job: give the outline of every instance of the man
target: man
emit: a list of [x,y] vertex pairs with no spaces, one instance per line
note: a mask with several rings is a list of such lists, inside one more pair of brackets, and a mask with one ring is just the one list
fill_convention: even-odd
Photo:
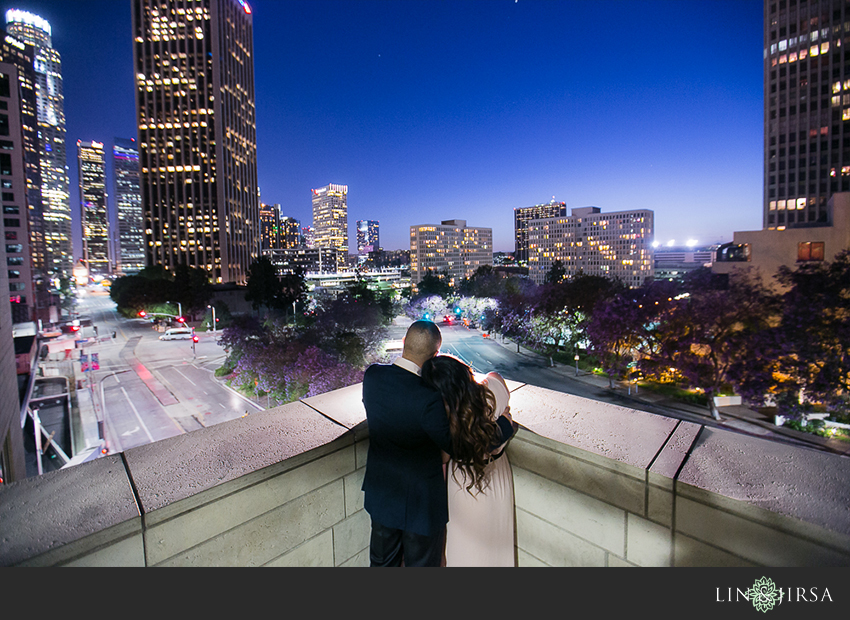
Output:
[[[438,353],[442,340],[439,328],[431,321],[416,321],[410,326],[404,339],[402,356],[391,365],[375,364],[367,368],[363,381],[363,398],[369,430],[369,448],[363,488],[365,495],[364,506],[372,520],[370,551],[370,566],[440,566],[448,517],[447,489],[442,466],[441,450],[451,454],[451,438],[448,419],[440,393],[422,384],[420,377],[422,364]],[[504,439],[515,431],[509,419],[499,418],[499,425]]]

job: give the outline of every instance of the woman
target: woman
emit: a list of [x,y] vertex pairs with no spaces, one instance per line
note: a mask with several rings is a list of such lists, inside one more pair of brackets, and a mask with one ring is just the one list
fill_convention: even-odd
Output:
[[512,471],[504,450],[506,444],[492,448],[501,437],[495,420],[508,409],[509,392],[503,378],[493,371],[478,383],[470,367],[451,356],[439,355],[425,362],[422,368],[422,377],[425,383],[438,390],[442,395],[450,421],[454,458],[448,462],[447,473],[449,512],[446,539],[446,566],[515,566],[514,503]]

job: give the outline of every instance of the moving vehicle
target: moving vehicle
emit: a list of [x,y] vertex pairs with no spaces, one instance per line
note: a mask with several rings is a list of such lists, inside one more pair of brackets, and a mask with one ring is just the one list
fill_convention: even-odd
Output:
[[191,328],[184,327],[180,328],[169,328],[158,338],[162,340],[187,339],[191,339],[193,335],[193,331]]

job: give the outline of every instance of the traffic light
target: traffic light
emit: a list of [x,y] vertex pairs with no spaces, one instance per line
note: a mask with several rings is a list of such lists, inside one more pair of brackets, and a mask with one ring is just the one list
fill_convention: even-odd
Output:
[[460,315],[462,311],[460,307],[456,307],[455,310],[454,310],[457,315]]
[[197,335],[193,335],[193,342],[195,343],[199,342],[199,337]]
[[146,317],[146,312],[145,310],[141,310],[138,312],[138,316],[142,317]]
[[185,323],[185,318],[181,316],[176,318],[179,323]]

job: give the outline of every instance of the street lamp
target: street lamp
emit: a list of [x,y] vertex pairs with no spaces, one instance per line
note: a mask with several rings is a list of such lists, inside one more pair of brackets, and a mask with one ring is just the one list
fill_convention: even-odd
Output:
[[211,309],[212,313],[212,326],[213,328],[212,330],[215,334],[216,330],[216,319],[215,306],[211,305],[206,306]]
[[176,303],[178,306],[178,316],[181,317],[183,316],[182,309],[182,304],[179,302],[174,302],[168,301],[165,303]]
[[576,353],[574,357],[575,363],[575,373],[577,377],[579,375],[578,368],[579,355]]

